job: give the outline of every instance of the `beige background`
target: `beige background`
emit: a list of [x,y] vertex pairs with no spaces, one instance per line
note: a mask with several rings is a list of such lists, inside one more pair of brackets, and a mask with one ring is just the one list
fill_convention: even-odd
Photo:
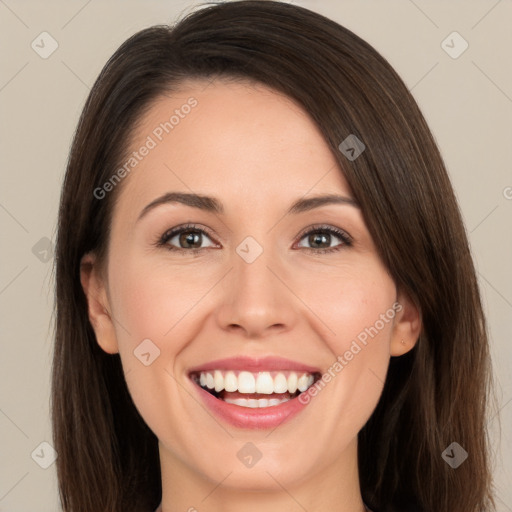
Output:
[[[0,363],[1,386],[0,403],[0,511],[35,512],[59,510],[54,463],[44,470],[35,461],[48,462],[51,448],[39,444],[52,441],[49,414],[50,369],[52,348],[51,319],[53,295],[51,269],[54,260],[46,250],[50,241],[54,242],[58,201],[68,150],[78,117],[90,88],[110,54],[133,32],[153,24],[172,23],[180,13],[188,12],[196,2],[172,0],[162,1],[111,1],[91,0],[51,2],[0,0],[1,75],[0,83],[2,186],[0,190],[1,257],[0,294],[2,341]],[[415,95],[435,135],[447,165],[462,209],[480,277],[483,297],[490,324],[493,361],[495,365],[502,430],[501,440],[498,444],[496,417],[491,422],[496,454],[496,481],[499,511],[512,511],[512,425],[512,273],[510,269],[512,250],[512,73],[510,64],[512,56],[512,1],[435,1],[413,0],[375,1],[295,0],[299,4],[329,16],[367,40],[390,61]],[[446,53],[440,43],[455,30],[470,44],[467,50],[455,59]],[[45,30],[58,42],[58,48],[48,59],[42,59],[30,45]],[[462,47],[455,39],[453,51]]]

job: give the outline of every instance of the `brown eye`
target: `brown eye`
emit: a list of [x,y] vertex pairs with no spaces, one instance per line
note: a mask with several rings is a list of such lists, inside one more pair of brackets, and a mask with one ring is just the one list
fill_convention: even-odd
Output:
[[310,251],[322,253],[323,252],[331,252],[336,251],[346,246],[352,246],[352,240],[349,235],[342,231],[332,227],[317,227],[306,232],[302,235],[298,246]]
[[322,233],[317,233],[308,235],[308,241],[313,248],[323,248],[330,247],[331,239],[331,235]]
[[158,245],[164,246],[170,250],[183,250],[198,251],[208,247],[214,247],[215,245],[211,240],[210,236],[202,229],[184,226],[183,227],[170,230],[163,235],[159,241]]
[[196,231],[192,232],[193,231],[186,231],[188,232],[183,232],[178,235],[179,245],[183,248],[200,248],[202,239],[202,234]]

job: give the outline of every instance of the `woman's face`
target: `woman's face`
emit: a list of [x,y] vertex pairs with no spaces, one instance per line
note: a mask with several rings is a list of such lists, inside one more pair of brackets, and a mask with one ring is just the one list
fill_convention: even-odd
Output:
[[[93,273],[93,281],[82,275],[83,286],[89,290],[90,316],[100,345],[107,353],[119,352],[130,392],[140,413],[159,440],[163,472],[195,475],[216,482],[229,474],[223,486],[257,489],[287,487],[336,467],[337,473],[354,469],[358,433],[373,412],[382,391],[390,356],[401,354],[412,348],[419,326],[414,308],[400,294],[378,255],[359,209],[333,155],[312,120],[291,100],[262,86],[217,81],[191,83],[155,102],[139,124],[131,146],[133,161],[128,161],[114,210],[105,281]],[[303,388],[323,375],[323,380],[297,398],[295,378]],[[158,200],[170,193],[187,195],[187,202]],[[216,397],[201,388],[200,384],[227,388]],[[338,201],[311,201],[325,195],[341,197]],[[184,225],[189,227],[181,234],[167,232]],[[194,200],[194,195],[207,196],[214,200]]]

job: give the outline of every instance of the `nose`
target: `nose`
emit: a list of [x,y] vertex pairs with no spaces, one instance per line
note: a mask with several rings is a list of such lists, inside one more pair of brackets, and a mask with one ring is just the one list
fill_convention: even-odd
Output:
[[235,253],[233,260],[233,267],[221,284],[223,289],[216,315],[217,321],[222,329],[233,332],[238,331],[248,338],[262,338],[292,329],[299,318],[298,306],[300,302],[293,294],[290,288],[289,277],[283,266],[278,264],[271,256],[271,251],[265,250],[253,263],[248,263]]

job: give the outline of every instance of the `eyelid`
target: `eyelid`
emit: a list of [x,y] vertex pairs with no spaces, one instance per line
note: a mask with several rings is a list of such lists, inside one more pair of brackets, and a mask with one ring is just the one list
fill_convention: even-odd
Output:
[[330,232],[335,234],[339,237],[346,239],[346,241],[352,243],[353,239],[346,230],[327,224],[315,224],[307,227],[301,230],[296,237],[300,240],[306,235],[312,232],[323,231]]
[[186,223],[179,225],[175,226],[167,230],[163,233],[162,238],[168,235],[172,234],[176,234],[187,230],[194,231],[203,231],[210,237],[214,238],[211,230],[205,226],[200,224],[192,223]]

